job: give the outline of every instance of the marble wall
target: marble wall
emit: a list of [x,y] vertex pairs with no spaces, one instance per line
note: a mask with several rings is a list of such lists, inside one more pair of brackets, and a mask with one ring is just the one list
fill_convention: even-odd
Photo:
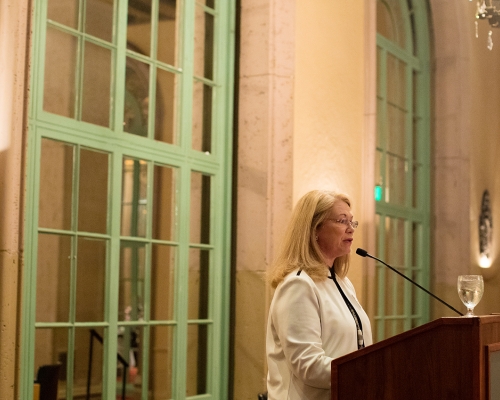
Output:
[[27,62],[27,48],[29,28],[29,5],[27,1],[4,0],[0,1],[0,85],[1,89],[0,94],[0,399],[14,399],[18,389],[15,384],[16,377],[19,370],[18,353],[20,342],[20,323],[21,269],[23,254],[23,242],[22,238],[24,222],[23,195],[23,182],[25,163],[24,154],[26,123],[26,99],[28,67]]
[[266,366],[265,361],[265,334],[267,311],[271,296],[270,290],[265,283],[265,272],[272,259],[282,231],[292,208],[293,180],[293,93],[294,69],[295,3],[284,0],[270,2],[266,0],[244,0],[241,4],[241,29],[239,87],[237,175],[237,227],[235,339],[234,399],[255,399],[258,393],[265,391]]
[[[498,202],[500,191],[497,169],[499,165],[498,150],[500,145],[498,131],[500,116],[497,111],[500,103],[500,79],[497,72],[500,54],[500,31],[490,28],[486,21],[478,21],[477,38],[475,20],[476,4],[474,2],[430,0],[433,28],[433,113],[432,117],[433,163],[432,167],[433,185],[433,213],[432,217],[433,251],[431,278],[434,292],[459,309],[465,311],[457,296],[456,283],[459,274],[482,274],[485,279],[485,296],[477,308],[478,313],[485,314],[500,311],[500,298],[497,294],[500,283],[499,271],[500,267],[498,237],[495,227],[499,217]],[[484,189],[490,192],[493,219],[492,264],[490,268],[484,269],[479,267],[479,239],[478,230],[482,196]],[[431,302],[434,318],[446,315],[454,316],[453,312],[436,302]],[[487,49],[487,40],[490,29],[493,36],[493,50]]]

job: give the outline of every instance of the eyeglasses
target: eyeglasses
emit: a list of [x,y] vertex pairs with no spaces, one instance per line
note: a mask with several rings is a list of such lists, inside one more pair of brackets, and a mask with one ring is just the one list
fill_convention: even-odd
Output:
[[337,223],[340,223],[347,226],[351,226],[354,230],[355,229],[358,227],[358,221],[350,221],[346,219],[338,219],[340,220],[333,219],[329,219]]

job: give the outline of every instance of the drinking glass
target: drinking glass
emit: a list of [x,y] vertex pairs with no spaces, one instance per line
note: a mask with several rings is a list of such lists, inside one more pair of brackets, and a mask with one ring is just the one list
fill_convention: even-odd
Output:
[[475,316],[473,311],[475,306],[478,304],[482,297],[484,290],[484,286],[483,277],[480,275],[459,275],[458,278],[457,287],[459,296],[461,300],[467,308],[466,317],[471,317]]

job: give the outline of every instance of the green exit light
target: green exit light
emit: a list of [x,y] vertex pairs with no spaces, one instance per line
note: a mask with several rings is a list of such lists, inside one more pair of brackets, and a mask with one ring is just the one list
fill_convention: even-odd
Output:
[[381,201],[382,197],[382,187],[378,185],[376,187],[375,185],[374,193],[375,201]]

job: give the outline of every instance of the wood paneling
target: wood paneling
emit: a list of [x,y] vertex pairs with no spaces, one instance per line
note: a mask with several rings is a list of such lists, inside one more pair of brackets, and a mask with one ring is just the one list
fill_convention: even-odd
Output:
[[332,400],[379,399],[389,400],[438,399],[484,400],[488,398],[489,385],[488,368],[488,345],[500,343],[500,315],[476,317],[442,318],[332,361]]

